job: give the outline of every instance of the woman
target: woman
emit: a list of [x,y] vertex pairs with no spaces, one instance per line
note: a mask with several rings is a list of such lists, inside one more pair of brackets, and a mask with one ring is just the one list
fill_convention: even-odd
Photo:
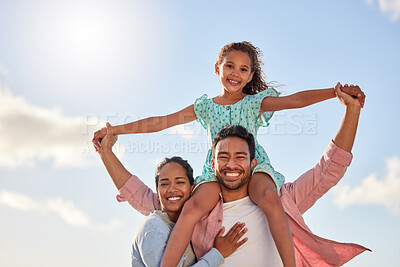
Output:
[[[167,158],[158,165],[156,172],[155,180],[156,182],[157,196],[161,205],[161,210],[155,211],[145,218],[139,227],[135,236],[132,248],[132,266],[159,266],[161,262],[162,256],[170,233],[182,210],[183,205],[189,198],[194,185],[193,171],[188,162],[179,157]],[[218,266],[224,262],[224,258],[231,254],[247,241],[247,237],[239,241],[247,229],[244,228],[244,224],[236,223],[226,235],[222,236],[224,229],[223,227],[215,239],[214,247],[195,264],[195,257],[191,245],[188,246],[178,265],[179,266]],[[99,152],[105,166],[117,188],[120,189],[132,175],[126,170],[113,153],[111,149],[117,138],[108,134],[102,141],[102,147]]]

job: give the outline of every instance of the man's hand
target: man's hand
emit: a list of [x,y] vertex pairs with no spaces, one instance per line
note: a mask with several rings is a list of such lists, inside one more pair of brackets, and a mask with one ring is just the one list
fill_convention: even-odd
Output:
[[[365,101],[365,95],[358,85],[350,85],[346,84],[340,88],[341,92],[345,93],[353,97],[354,98],[358,99],[359,102],[361,106],[361,109],[364,105]],[[337,93],[336,86],[335,87],[335,91],[337,95]],[[339,82],[338,84],[340,84]]]
[[[113,145],[114,145],[118,138],[116,135],[109,134],[105,134],[101,139],[101,143],[97,142],[93,142],[93,144],[97,152],[98,151],[100,153],[102,152],[111,151]],[[111,126],[110,123],[107,122],[106,124],[106,128],[102,128],[100,131],[104,129],[105,132],[113,132],[110,130]]]
[[343,86],[338,82],[336,86],[334,87],[335,91],[335,93],[342,104],[346,106],[350,106],[363,107],[364,103],[360,101],[360,98],[356,98],[353,96],[343,91],[344,87],[346,90],[350,90],[354,92],[358,92],[356,93],[361,96],[363,102],[364,100],[365,102],[365,95],[362,91],[358,85],[350,85],[350,86],[346,84]]

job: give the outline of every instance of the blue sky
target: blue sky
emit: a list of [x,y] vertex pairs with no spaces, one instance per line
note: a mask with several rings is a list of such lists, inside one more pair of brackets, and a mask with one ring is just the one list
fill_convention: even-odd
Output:
[[[91,145],[92,133],[109,121],[114,125],[140,118],[170,113],[187,106],[204,93],[215,97],[221,90],[212,68],[220,48],[229,42],[247,40],[260,47],[264,55],[264,69],[269,81],[277,81],[284,95],[307,89],[332,87],[337,81],[359,84],[367,95],[353,152],[354,159],[343,180],[305,215],[306,221],[315,234],[338,241],[359,243],[374,250],[357,257],[345,266],[395,266],[400,245],[400,216],[400,151],[398,118],[400,111],[397,101],[400,97],[400,0],[310,1],[72,1],[26,0],[0,1],[0,214],[0,266],[127,266],[130,261],[130,244],[137,226],[143,217],[128,205],[115,200],[116,190]],[[269,128],[260,130],[259,141],[267,150],[274,166],[291,182],[318,161],[329,141],[338,129],[345,108],[334,99],[303,109],[276,113]],[[195,123],[153,134],[121,136],[116,148],[125,166],[154,188],[154,172],[156,165],[163,157],[177,155],[187,158],[198,174],[206,155],[207,141],[205,132]]]

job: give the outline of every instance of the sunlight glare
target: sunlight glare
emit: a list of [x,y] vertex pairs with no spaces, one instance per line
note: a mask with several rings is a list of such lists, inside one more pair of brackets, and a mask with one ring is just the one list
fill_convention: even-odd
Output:
[[133,13],[127,11],[126,4],[122,2],[118,3],[99,1],[93,2],[83,1],[58,3],[48,2],[44,6],[36,7],[34,14],[39,14],[32,20],[35,24],[29,40],[34,42],[34,52],[30,55],[36,60],[40,60],[46,68],[36,69],[38,77],[57,86],[57,90],[81,90],[90,91],[97,90],[99,84],[95,82],[100,79],[102,84],[111,84],[127,73],[130,68],[128,58],[140,58],[135,48],[137,41],[135,40],[140,33],[137,22],[140,17]]

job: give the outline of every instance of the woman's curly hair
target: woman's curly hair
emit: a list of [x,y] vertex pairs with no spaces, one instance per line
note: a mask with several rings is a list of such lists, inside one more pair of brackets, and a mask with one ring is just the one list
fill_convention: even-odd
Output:
[[251,72],[254,72],[252,80],[246,84],[242,91],[246,94],[253,95],[265,90],[268,88],[265,78],[266,77],[262,69],[263,62],[262,61],[262,51],[257,47],[255,47],[251,42],[243,41],[241,42],[236,42],[228,44],[223,47],[219,53],[216,63],[218,66],[222,63],[224,59],[231,51],[236,50],[247,52],[250,58],[252,63],[251,68]]

